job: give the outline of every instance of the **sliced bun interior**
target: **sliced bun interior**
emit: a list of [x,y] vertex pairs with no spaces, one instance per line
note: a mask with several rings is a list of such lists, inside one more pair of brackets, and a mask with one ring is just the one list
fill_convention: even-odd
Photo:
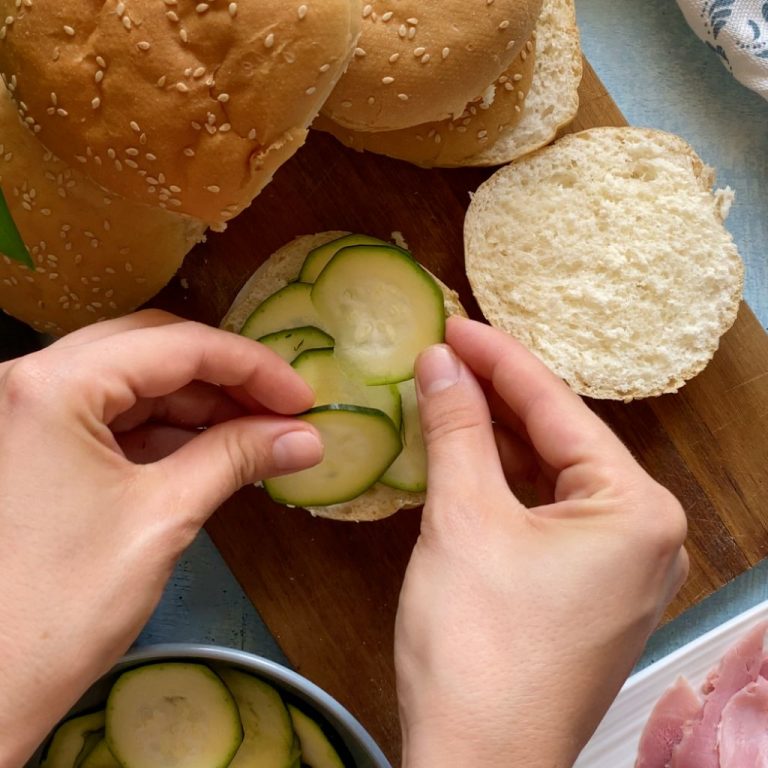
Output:
[[[250,315],[261,302],[273,293],[295,279],[308,252],[312,249],[350,233],[339,231],[331,231],[298,237],[277,251],[255,271],[238,294],[220,324],[222,328],[238,333]],[[310,507],[309,511],[315,516],[344,521],[372,521],[388,517],[401,509],[415,507],[424,503],[425,494],[398,490],[377,483],[359,497],[348,502],[324,507]],[[458,294],[434,278],[443,290],[446,314],[466,314],[458,299]]]
[[360,27],[360,8],[354,0],[314,0],[305,4],[278,1],[177,3],[136,0],[94,6],[77,0],[62,0],[54,5],[0,0],[3,19],[0,69],[22,115],[36,135],[55,154],[105,187],[127,198],[192,215],[217,228],[246,207],[279,166],[303,144],[308,127],[346,65]]
[[468,103],[482,96],[512,63],[530,37],[541,8],[541,0],[400,0],[373,0],[362,4],[362,31],[352,61],[323,108],[323,114],[340,125],[355,130],[376,131],[401,129],[424,123],[455,118],[463,113]]
[[7,91],[0,84],[0,182],[10,211],[35,265],[34,271],[5,256],[0,256],[0,308],[43,332],[58,336],[95,321],[127,313],[148,300],[169,281],[192,246],[203,239],[205,227],[201,221],[123,199],[103,189],[45,149],[21,121]]
[[732,196],[730,189],[713,191],[714,174],[682,139],[660,131],[632,128],[598,128],[567,136],[550,146],[500,170],[476,191],[465,221],[466,270],[474,294],[488,322],[515,335],[578,392],[589,397],[628,400],[675,391],[704,368],[718,347],[719,339],[735,320],[743,289],[743,265],[731,237],[723,225]]
[[534,34],[522,49],[513,63],[482,96],[469,103],[459,117],[392,131],[351,130],[321,114],[311,127],[333,134],[343,144],[359,151],[365,150],[407,161],[423,167],[489,166],[504,164],[549,143],[561,128],[575,117],[579,105],[578,90],[582,74],[582,58],[573,0],[544,0]]

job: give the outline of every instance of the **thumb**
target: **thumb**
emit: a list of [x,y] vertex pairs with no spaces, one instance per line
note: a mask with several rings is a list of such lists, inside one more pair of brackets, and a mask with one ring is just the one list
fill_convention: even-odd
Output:
[[509,493],[496,444],[488,405],[480,385],[470,370],[447,345],[436,345],[425,350],[416,361],[416,377],[419,408],[428,464],[428,496],[440,506],[440,500],[466,500],[472,507],[485,495],[498,492]]
[[319,463],[323,455],[323,445],[315,428],[296,418],[272,417],[240,417],[214,426],[194,437],[165,458],[145,468],[150,471],[157,471],[171,498],[184,505],[186,511],[202,524],[212,512],[241,487],[269,477],[301,470]]

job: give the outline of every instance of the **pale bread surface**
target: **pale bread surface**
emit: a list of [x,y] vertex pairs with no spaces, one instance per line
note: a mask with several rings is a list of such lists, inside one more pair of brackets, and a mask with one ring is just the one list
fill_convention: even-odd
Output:
[[[308,252],[312,249],[350,233],[341,231],[331,231],[296,237],[277,251],[255,271],[237,295],[220,324],[223,329],[237,333],[257,306],[270,295],[295,279]],[[375,521],[389,516],[401,509],[416,507],[424,503],[426,494],[398,490],[377,483],[359,497],[345,503],[329,506],[307,508],[315,516],[344,521]],[[446,315],[466,314],[455,292],[432,275],[444,293]]]
[[582,78],[583,62],[574,0],[544,0],[542,11],[536,29],[535,62],[532,82],[526,99],[522,117],[512,130],[505,132],[494,144],[483,149],[464,164],[479,166],[491,166],[504,164],[543,147],[554,139],[559,129],[568,124],[574,119],[579,107],[578,88]]
[[665,132],[635,128],[596,128],[569,136],[498,171],[475,192],[465,223],[466,270],[472,289],[487,320],[518,338],[582,395],[626,401],[675,391],[706,366],[737,314],[743,287],[743,265],[731,237],[723,225],[733,193],[728,189],[713,192],[714,174],[683,139]]

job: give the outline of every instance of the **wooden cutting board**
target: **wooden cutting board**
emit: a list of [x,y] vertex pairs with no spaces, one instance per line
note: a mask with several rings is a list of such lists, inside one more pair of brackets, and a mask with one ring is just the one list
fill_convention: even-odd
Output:
[[[419,527],[419,511],[406,511],[379,523],[353,524],[314,520],[305,512],[276,507],[260,490],[246,489],[229,501],[211,520],[207,530],[295,668],[332,693],[360,719],[396,765],[400,750],[392,655],[393,625],[401,579]],[[595,402],[590,404],[623,438],[650,473],[678,494],[690,517],[691,577],[670,609],[668,619],[698,601],[768,555],[768,338],[748,307],[744,306],[709,367],[678,394],[630,404]],[[317,133],[255,202],[223,235],[213,235],[190,255],[180,277],[153,304],[216,325],[242,283],[269,254],[296,235],[331,229],[346,229],[388,238],[393,230],[402,232],[418,259],[458,292],[471,315],[480,317],[462,268],[462,224],[470,193],[489,175],[489,170],[422,170],[399,162],[345,150],[328,137]],[[582,105],[573,130],[602,125],[625,125],[624,119],[588,65],[581,89]]]

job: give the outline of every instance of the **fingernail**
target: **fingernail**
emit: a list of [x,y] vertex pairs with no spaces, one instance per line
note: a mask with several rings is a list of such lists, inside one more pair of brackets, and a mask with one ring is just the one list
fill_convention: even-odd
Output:
[[418,366],[418,385],[423,394],[430,395],[444,390],[454,385],[458,381],[460,373],[460,364],[451,349],[445,345],[438,345],[428,349],[420,355]]
[[323,457],[323,447],[321,442],[315,434],[306,430],[296,430],[281,435],[274,440],[272,449],[274,464],[279,471],[289,471],[307,468],[317,464]]

